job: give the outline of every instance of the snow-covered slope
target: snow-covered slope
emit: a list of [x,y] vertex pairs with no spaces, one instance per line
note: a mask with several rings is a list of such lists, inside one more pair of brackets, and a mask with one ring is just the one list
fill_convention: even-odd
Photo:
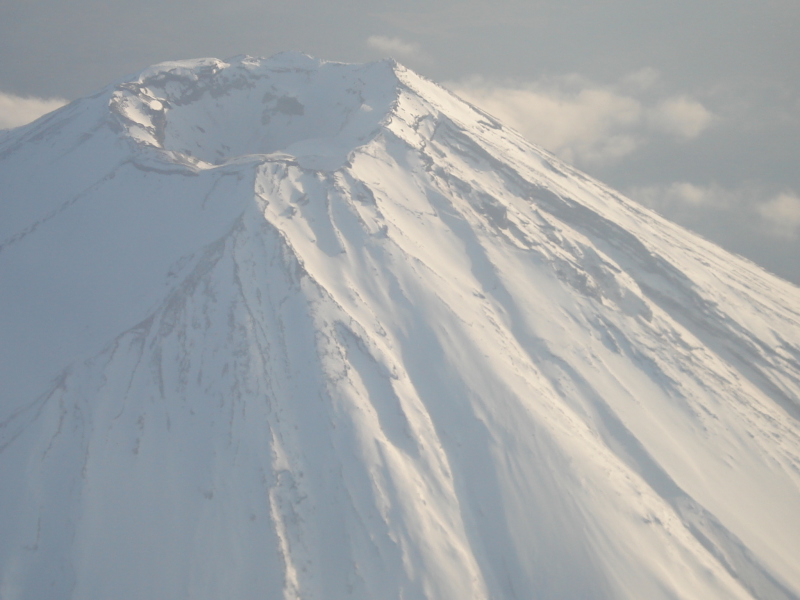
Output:
[[555,159],[478,110],[393,62],[349,66],[285,53],[269,59],[202,60],[160,64],[0,138],[0,598],[253,599],[799,598],[800,585],[800,290],[657,216]]

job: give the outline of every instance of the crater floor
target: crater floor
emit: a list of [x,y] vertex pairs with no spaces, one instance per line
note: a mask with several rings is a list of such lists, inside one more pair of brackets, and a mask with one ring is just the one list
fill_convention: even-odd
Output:
[[295,157],[300,165],[320,170],[335,170],[345,162],[349,153],[373,137],[396,97],[398,82],[390,61],[359,65],[324,62],[296,53],[282,53],[266,61],[242,57],[225,62],[216,59],[163,63],[142,73],[138,81],[129,83],[116,92],[112,100],[112,110],[119,115],[131,136],[140,142],[216,164],[255,154],[278,154]]

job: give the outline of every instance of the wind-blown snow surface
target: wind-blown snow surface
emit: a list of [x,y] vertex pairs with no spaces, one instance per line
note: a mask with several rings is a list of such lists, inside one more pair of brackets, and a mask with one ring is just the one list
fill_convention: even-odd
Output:
[[477,110],[393,62],[346,66],[284,53],[270,59],[201,60],[161,64],[0,138],[0,598],[249,599],[798,598],[800,584],[800,290],[668,222],[568,167]]

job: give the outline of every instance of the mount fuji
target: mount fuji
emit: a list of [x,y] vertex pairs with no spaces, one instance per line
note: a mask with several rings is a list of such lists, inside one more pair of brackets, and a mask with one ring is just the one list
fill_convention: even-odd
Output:
[[0,133],[0,599],[510,600],[515,599],[800,599],[800,289],[686,231],[568,166],[476,108],[391,60],[353,66],[286,52],[270,58],[205,59],[158,64],[16,130]]

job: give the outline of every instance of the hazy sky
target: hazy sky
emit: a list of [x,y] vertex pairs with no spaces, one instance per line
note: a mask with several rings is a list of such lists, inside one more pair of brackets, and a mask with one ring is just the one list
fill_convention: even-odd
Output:
[[390,56],[443,84],[525,133],[528,138],[672,219],[800,285],[800,0],[673,0],[669,2],[562,0],[427,1],[305,0],[230,0],[226,2],[170,0],[0,0],[0,128],[20,125],[67,100],[74,99],[154,63],[169,59],[244,54],[267,56],[282,50],[300,50],[325,59],[360,62]]

